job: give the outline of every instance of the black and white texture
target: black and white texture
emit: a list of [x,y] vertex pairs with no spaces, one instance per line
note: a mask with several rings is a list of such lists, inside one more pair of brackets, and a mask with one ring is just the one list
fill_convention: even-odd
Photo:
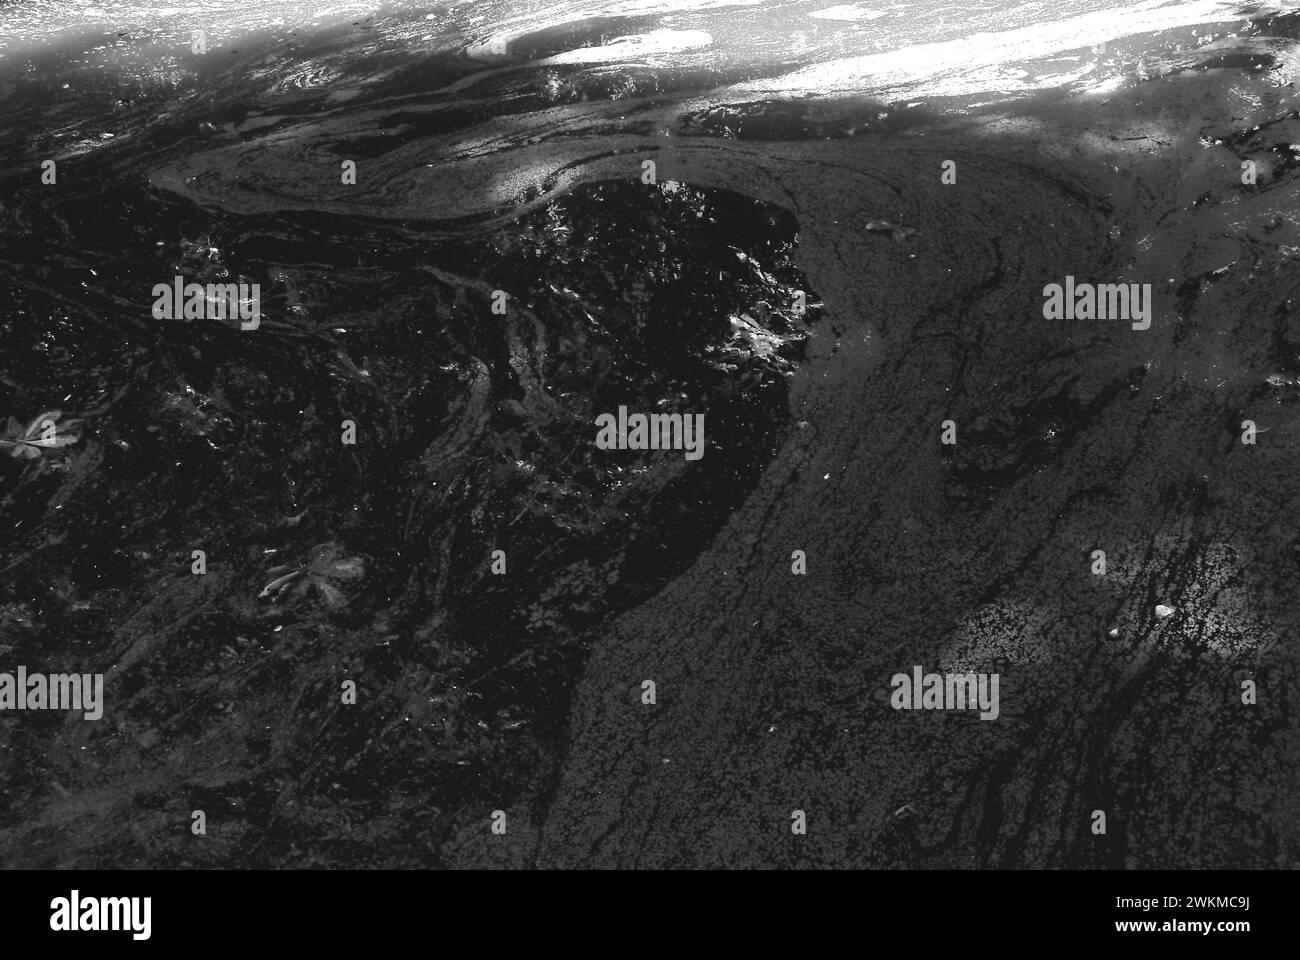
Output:
[[[1207,1],[1027,3],[637,0],[587,2],[84,4],[23,0],[0,7],[0,464],[0,864],[6,867],[853,868],[1293,868],[1300,865],[1300,714],[1296,705],[1300,481],[1300,8]],[[925,674],[996,678],[996,711],[922,697]],[[102,677],[102,716],[50,704],[50,676]],[[686,427],[651,450],[630,417]],[[1117,286],[1082,309],[1073,292],[1102,285]]]

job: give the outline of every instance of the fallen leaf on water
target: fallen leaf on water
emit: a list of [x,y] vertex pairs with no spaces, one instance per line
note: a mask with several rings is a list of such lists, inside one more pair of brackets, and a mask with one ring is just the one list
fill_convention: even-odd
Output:
[[80,440],[80,420],[70,420],[61,424],[57,422],[63,414],[58,410],[52,410],[40,414],[24,428],[14,416],[9,417],[4,434],[0,439],[0,447],[14,457],[20,459],[35,459],[40,456],[42,449],[54,449],[70,445]]
[[259,599],[268,599],[278,603],[283,597],[292,600],[303,599],[312,594],[317,595],[328,608],[335,608],[345,605],[348,599],[335,583],[363,578],[366,571],[365,560],[359,556],[345,556],[342,547],[335,541],[314,546],[306,567],[293,569],[280,565],[267,572],[273,575],[288,570],[268,583],[259,594]]
[[865,229],[870,232],[889,234],[895,242],[900,243],[915,236],[920,232],[915,228],[905,226],[882,220],[872,220],[865,223]]

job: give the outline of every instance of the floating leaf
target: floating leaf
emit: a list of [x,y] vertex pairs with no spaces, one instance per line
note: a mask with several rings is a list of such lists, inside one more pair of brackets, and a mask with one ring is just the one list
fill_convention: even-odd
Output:
[[331,578],[348,580],[362,578],[365,574],[365,563],[360,557],[352,557],[336,561],[330,564],[326,574]]
[[282,565],[270,569],[269,574],[283,573],[264,587],[258,598],[277,602],[286,597],[291,600],[304,599],[313,594],[318,595],[327,607],[336,608],[347,604],[346,595],[331,582],[359,579],[366,574],[365,560],[361,556],[345,557],[343,548],[336,542],[327,542],[314,547],[311,552],[311,559],[305,567],[294,569]]
[[342,605],[346,602],[342,593],[336,588],[331,585],[327,580],[319,579],[314,581],[314,585],[329,607],[337,607]]
[[0,441],[0,444],[4,444],[10,455],[18,459],[34,459],[40,456],[39,449],[33,446],[20,441]]
[[55,424],[63,414],[60,410],[54,409],[38,415],[29,424],[26,431],[26,438],[30,439],[32,437],[40,434],[43,429],[43,425],[47,420]]
[[276,599],[287,590],[290,584],[302,574],[303,570],[294,570],[273,580],[265,586],[259,594],[259,599]]
[[79,430],[80,421],[71,420],[57,426],[54,435],[47,438],[39,438],[31,442],[37,446],[49,448],[56,448],[70,445],[77,442],[81,439]]
[[[10,455],[20,459],[36,459],[40,454],[40,448],[54,449],[70,445],[80,440],[80,421],[72,420],[58,424],[62,411],[50,410],[38,415],[25,428],[12,416],[8,419],[5,436],[0,439],[0,448],[4,448]],[[46,428],[47,424],[54,428],[52,432]]]
[[901,243],[906,240],[918,235],[919,231],[915,228],[905,226],[882,220],[872,220],[865,223],[865,229],[870,232],[889,234],[895,242]]
[[319,544],[312,548],[311,557],[308,566],[314,570],[322,569],[341,557],[343,553],[341,546],[336,542],[330,542]]

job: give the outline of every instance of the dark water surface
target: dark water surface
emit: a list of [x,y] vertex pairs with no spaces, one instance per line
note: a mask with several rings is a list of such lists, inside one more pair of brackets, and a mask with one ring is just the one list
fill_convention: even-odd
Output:
[[[76,442],[29,459],[0,453],[0,670],[106,673],[105,714],[0,714],[0,863],[7,866],[447,866],[1300,867],[1300,714],[1296,710],[1300,353],[1293,301],[1300,292],[1300,11],[1214,2],[885,4],[675,2],[394,4],[225,3],[153,8],[108,0],[96,7],[21,1],[0,11],[0,417],[27,422],[53,408],[80,424]],[[1001,672],[1001,717],[890,710],[889,677],[912,667]],[[707,415],[706,455],[597,450],[594,419],[616,407]],[[260,283],[262,323],[154,320],[152,287],[180,273],[189,281]],[[1043,319],[1043,287],[1065,278],[1153,285],[1153,322]],[[790,810],[808,811],[809,834],[791,836]],[[493,809],[509,815],[507,836],[488,832]],[[806,551],[808,575],[791,575],[791,551]],[[946,419],[958,424],[955,448],[938,442]],[[1245,419],[1259,424],[1258,444],[1239,442]]]

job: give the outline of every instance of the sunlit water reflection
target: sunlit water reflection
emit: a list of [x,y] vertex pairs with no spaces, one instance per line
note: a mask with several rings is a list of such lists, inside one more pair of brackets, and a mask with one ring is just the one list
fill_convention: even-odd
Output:
[[[107,671],[111,707],[98,727],[56,717],[4,719],[4,859],[35,864],[555,864],[790,865],[792,854],[761,812],[796,795],[855,829],[799,853],[822,865],[1273,865],[1294,854],[1294,832],[1224,755],[1295,769],[1277,700],[1242,721],[1221,693],[1244,671],[1280,676],[1297,556],[1284,511],[1292,504],[1300,344],[1287,323],[1297,286],[1295,12],[1223,3],[623,3],[76,5],[34,1],[0,8],[0,417],[60,409],[83,422],[81,441],[31,461],[0,456],[0,650],[31,669]],[[995,727],[918,732],[876,701],[893,670],[945,658],[1006,663],[1007,718]],[[703,460],[595,450],[593,417],[618,405],[707,414],[709,444]],[[1154,285],[1159,297],[1154,327],[1044,321],[1041,289],[1067,275]],[[262,326],[153,320],[151,287],[180,274],[190,281],[260,283]],[[1152,825],[1097,844],[1072,827],[1092,790],[1158,824],[1195,816],[1204,838],[1187,854]],[[158,826],[202,803],[222,805],[235,828],[199,850]],[[677,692],[675,710],[650,728],[626,709],[646,676]],[[482,847],[481,811],[501,807],[516,817],[510,843]],[[1091,581],[1085,557],[1107,543],[1116,575]],[[345,677],[365,678],[358,706],[340,710],[336,690]],[[1269,427],[1257,451],[1236,440],[1247,417]],[[792,584],[788,558],[797,546],[818,574]],[[906,802],[926,815],[902,833],[887,814]],[[1169,600],[1182,612],[1157,629],[1149,610]],[[959,446],[939,448],[938,424],[959,423]],[[208,574],[191,574],[192,550],[207,552]],[[492,550],[506,550],[508,574],[490,572]],[[1138,763],[1153,735],[1165,760]]]

